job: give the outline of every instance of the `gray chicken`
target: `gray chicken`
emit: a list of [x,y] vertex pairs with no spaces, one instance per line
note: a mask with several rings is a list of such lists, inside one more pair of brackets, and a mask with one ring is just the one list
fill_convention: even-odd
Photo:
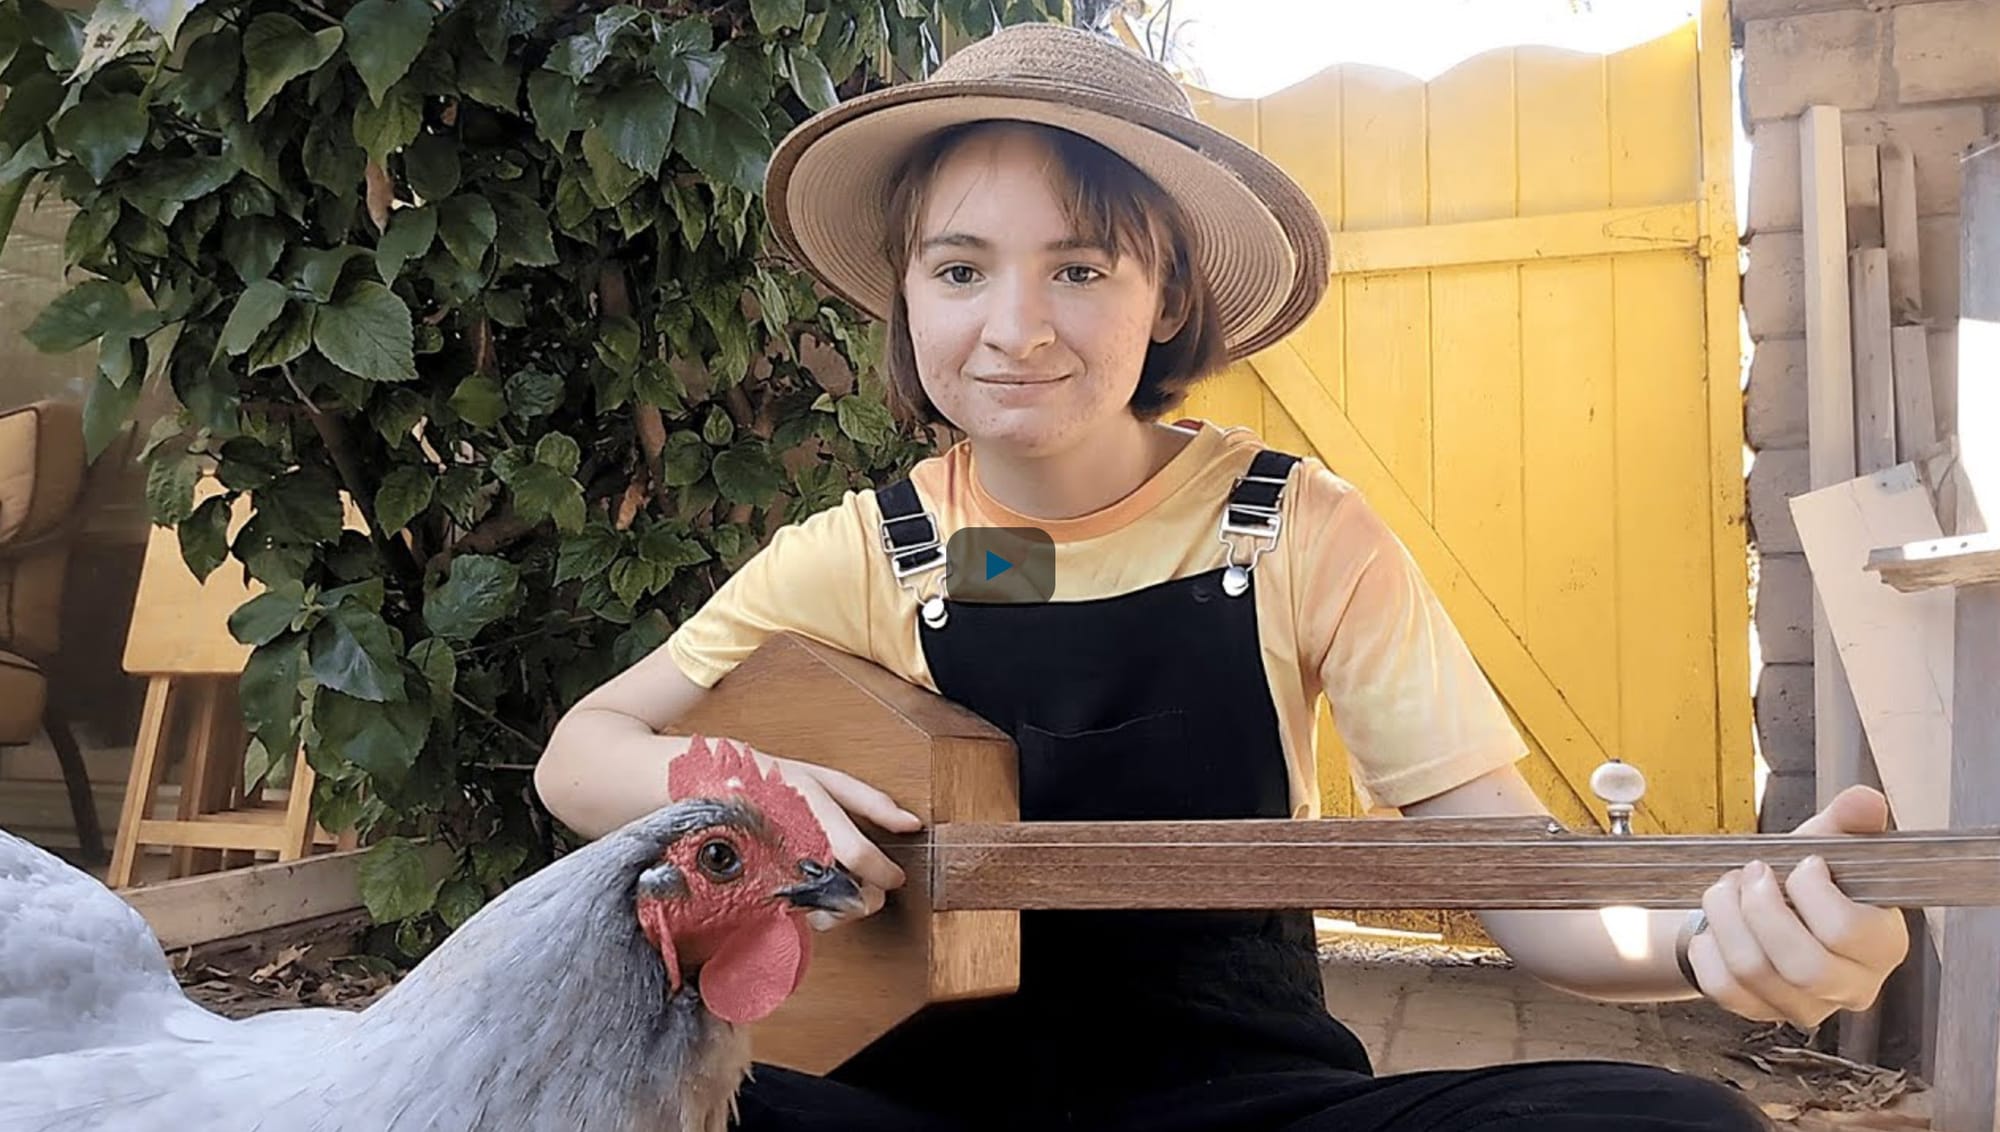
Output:
[[809,952],[808,909],[845,914],[861,908],[859,887],[832,860],[825,836],[802,797],[733,744],[698,742],[673,768],[676,802],[560,859],[484,906],[390,991],[363,1012],[301,1008],[228,1021],[184,997],[150,928],[131,907],[92,878],[0,830],[0,1131],[9,1132],[304,1130],[671,1130],[717,1132],[726,1127],[750,1061],[746,1025],[775,1009],[803,978]]

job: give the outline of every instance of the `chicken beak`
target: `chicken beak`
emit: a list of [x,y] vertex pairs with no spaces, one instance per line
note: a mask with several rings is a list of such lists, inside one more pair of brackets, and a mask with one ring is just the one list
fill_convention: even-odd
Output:
[[839,866],[807,860],[800,862],[800,870],[806,879],[796,884],[780,889],[777,895],[786,899],[796,908],[823,911],[841,915],[862,912],[865,906],[860,887],[851,875]]

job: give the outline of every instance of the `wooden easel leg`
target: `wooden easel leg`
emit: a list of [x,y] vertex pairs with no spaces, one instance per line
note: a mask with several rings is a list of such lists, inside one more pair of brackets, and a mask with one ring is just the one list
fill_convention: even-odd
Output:
[[316,776],[301,749],[296,756],[289,792],[284,828],[286,837],[278,859],[282,861],[299,860],[311,851],[314,828],[311,810],[311,800]]
[[138,831],[140,823],[148,814],[161,771],[160,754],[165,735],[172,682],[170,677],[156,676],[149,682],[136,740],[132,765],[123,802],[107,884],[114,889],[131,886],[138,853]]
[[[186,721],[186,740],[177,815],[183,823],[198,820],[210,799],[214,771],[218,691],[216,678],[202,677],[194,681],[192,709]],[[177,879],[205,869],[212,870],[219,862],[219,857],[214,851],[176,845],[172,850],[171,876]]]

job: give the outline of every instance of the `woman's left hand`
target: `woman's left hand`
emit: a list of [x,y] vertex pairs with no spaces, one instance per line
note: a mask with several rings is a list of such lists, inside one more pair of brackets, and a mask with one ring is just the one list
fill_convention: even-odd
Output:
[[[1808,1032],[1837,1010],[1863,1010],[1874,1002],[1886,977],[1903,961],[1908,949],[1907,925],[1899,909],[1855,904],[1838,889],[1823,859],[1812,855],[1783,879],[1761,861],[1728,873],[1706,891],[1702,903],[1708,925],[1689,942],[1688,957],[1704,993],[1726,1009],[1752,1020],[1790,1023]],[[1881,792],[1858,786],[1845,791],[1793,832],[1799,836],[1880,833],[1888,827],[1888,805]]]

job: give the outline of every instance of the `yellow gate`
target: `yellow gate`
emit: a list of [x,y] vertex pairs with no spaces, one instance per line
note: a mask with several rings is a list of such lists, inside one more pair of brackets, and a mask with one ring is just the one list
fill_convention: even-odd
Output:
[[[1649,775],[1641,828],[1672,832],[1753,829],[1748,619],[1727,28],[1721,0],[1707,0],[1701,20],[1609,57],[1527,46],[1488,52],[1427,83],[1384,69],[1345,64],[1262,100],[1236,101],[1193,90],[1201,115],[1285,166],[1309,190],[1334,233],[1336,279],[1319,313],[1291,338],[1197,391],[1188,413],[1255,428],[1273,443],[1315,453],[1364,492],[1408,545],[1535,748],[1528,774],[1550,806],[1569,822],[1601,814],[1586,778],[1606,756],[1622,756]],[[1338,737],[1323,714],[1318,743],[1327,813],[1357,810]]]

